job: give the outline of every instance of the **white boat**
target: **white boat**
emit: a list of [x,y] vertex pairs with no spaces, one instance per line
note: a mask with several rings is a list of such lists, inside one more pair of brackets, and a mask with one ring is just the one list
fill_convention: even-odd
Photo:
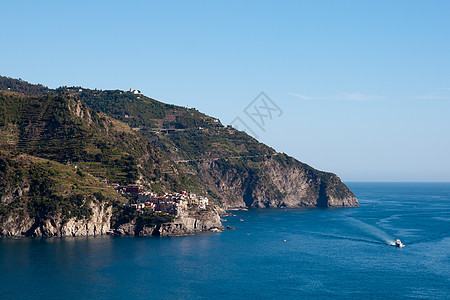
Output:
[[387,245],[394,246],[401,248],[405,246],[401,241],[402,240],[398,239],[395,241],[390,241],[386,242]]
[[394,244],[395,246],[401,248],[405,246],[401,241],[400,239],[397,239]]

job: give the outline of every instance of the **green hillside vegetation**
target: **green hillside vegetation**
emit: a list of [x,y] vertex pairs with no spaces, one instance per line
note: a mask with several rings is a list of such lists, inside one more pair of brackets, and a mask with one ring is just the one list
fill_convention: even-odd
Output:
[[24,94],[33,95],[45,95],[52,92],[49,88],[40,84],[31,84],[21,79],[17,79],[6,77],[0,75],[0,90],[8,91],[12,91]]
[[216,119],[201,113],[196,110],[178,106],[165,104],[142,95],[136,95],[128,92],[114,91],[98,91],[84,90],[77,92],[78,88],[71,88],[81,99],[96,111],[100,111],[128,124],[132,128],[137,128],[139,133],[149,138],[153,145],[171,154],[171,158],[175,160],[210,158],[223,158],[231,156],[241,156],[264,155],[274,153],[274,150],[259,142],[243,132],[238,131],[230,127],[225,127]]
[[[76,166],[81,170],[100,179],[105,179],[109,182],[124,185],[139,181],[157,193],[187,190],[200,193],[206,191],[199,179],[194,176],[178,171],[177,165],[167,157],[167,153],[151,144],[149,140],[130,128],[128,124],[115,119],[104,113],[93,110],[80,100],[77,95],[65,89],[59,93],[55,92],[44,96],[35,96],[6,91],[0,91],[0,149],[11,151],[15,153],[23,153],[44,158],[68,165]],[[111,95],[107,91],[104,95]]]
[[95,111],[104,113],[128,125],[132,128],[156,149],[164,153],[165,159],[176,163],[160,168],[161,172],[155,171],[154,177],[149,178],[152,189],[158,192],[167,191],[177,191],[186,189],[205,194],[209,194],[211,198],[219,199],[217,192],[210,188],[205,188],[201,177],[199,177],[197,164],[207,159],[226,159],[239,160],[243,163],[248,164],[247,168],[254,169],[260,168],[254,161],[271,155],[275,153],[273,149],[257,141],[245,133],[223,125],[216,119],[201,113],[197,110],[178,106],[165,104],[142,95],[121,91],[104,91],[84,89],[77,87],[64,87],[57,90],[69,94],[82,100]]
[[145,130],[150,130],[159,126],[155,121],[164,119],[167,110],[175,109],[175,106],[162,103],[147,97],[117,90],[111,91],[96,91],[85,89],[81,92],[77,92],[78,88],[70,88],[69,90],[75,92],[78,97],[96,111],[101,111],[121,121],[126,122],[133,128],[141,128]]
[[[149,160],[141,162],[145,165],[152,164],[156,158],[153,149],[125,124],[93,111],[69,94],[58,94],[42,96],[28,96],[11,92],[0,92],[0,131],[2,138],[0,142],[3,149],[21,152],[67,164],[77,165],[82,169],[100,178],[105,178],[109,181],[121,184],[134,183],[139,177],[137,158],[147,155]],[[144,170],[152,170],[151,166]],[[151,177],[151,173],[146,175]]]
[[91,175],[78,170],[73,167],[64,165],[56,162],[24,154],[16,155],[1,151],[0,156],[0,196],[3,200],[0,204],[0,217],[6,218],[13,212],[22,215],[27,214],[32,217],[45,218],[60,212],[65,219],[75,218],[80,219],[87,218],[92,214],[88,202],[95,201],[107,201],[118,204],[125,202],[115,191],[109,188],[99,180]]

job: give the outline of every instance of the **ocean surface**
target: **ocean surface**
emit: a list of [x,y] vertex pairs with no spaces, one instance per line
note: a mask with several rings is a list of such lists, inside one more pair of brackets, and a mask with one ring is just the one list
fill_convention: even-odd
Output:
[[[225,217],[224,225],[237,228],[219,233],[204,233],[193,236],[164,238],[144,237],[112,237],[20,239],[0,238],[0,298],[62,298],[69,299],[92,298],[203,299],[285,299],[314,298],[407,298],[450,299],[450,183],[347,183],[360,201],[361,206],[357,208],[331,209],[269,209],[232,212],[236,215]],[[385,244],[399,237],[407,246],[401,249]]]

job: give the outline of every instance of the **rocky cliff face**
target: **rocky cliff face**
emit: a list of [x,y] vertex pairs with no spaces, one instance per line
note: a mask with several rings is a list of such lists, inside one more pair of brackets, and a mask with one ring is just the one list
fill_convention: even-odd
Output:
[[219,214],[214,208],[207,211],[187,211],[178,216],[171,222],[154,225],[145,225],[134,222],[123,224],[114,230],[114,234],[118,235],[139,236],[181,236],[209,230],[213,228],[223,229]]
[[92,212],[91,217],[80,219],[74,218],[66,219],[60,214],[43,218],[33,218],[26,214],[11,214],[0,223],[0,237],[26,236],[31,237],[63,237],[92,236],[110,234],[134,236],[180,236],[192,234],[203,231],[207,231],[213,228],[223,229],[219,214],[214,208],[207,211],[192,211],[184,212],[178,216],[171,222],[149,225],[136,223],[136,221],[120,225],[116,228],[111,228],[112,207],[109,204],[96,202],[92,202],[88,205]]
[[111,206],[104,203],[98,203],[92,202],[89,206],[92,212],[92,216],[87,219],[83,219],[71,218],[67,220],[60,214],[43,219],[39,218],[32,218],[28,215],[22,215],[14,214],[9,216],[0,226],[0,236],[20,236],[43,237],[92,236],[106,234],[110,231],[110,220],[112,212]]
[[[340,207],[359,206],[358,200],[346,185],[340,180],[338,176],[332,173],[321,172],[297,161],[288,166],[284,163],[292,158],[284,156],[282,160],[270,159],[264,162],[264,167],[272,184],[280,191],[283,196],[279,203],[271,203],[269,199],[255,197],[257,201],[255,206],[267,206],[266,203],[270,206],[279,206],[294,207],[303,206],[334,207]],[[261,194],[261,191],[256,191],[256,195]],[[264,190],[263,186],[260,190]]]
[[162,236],[168,236],[181,235],[192,234],[196,232],[207,231],[213,228],[224,229],[221,223],[219,214],[215,210],[210,210],[205,212],[186,212],[181,215],[171,223],[163,224],[156,228],[156,232],[154,231],[153,235]]
[[201,164],[199,168],[201,176],[208,185],[218,194],[222,196],[225,208],[240,207],[341,207],[359,206],[358,200],[348,188],[335,174],[318,171],[281,153],[255,161],[246,162],[239,164],[232,161],[220,161]]
[[11,214],[7,218],[3,220],[2,224],[0,226],[0,237],[24,236],[34,224],[35,220],[28,215]]

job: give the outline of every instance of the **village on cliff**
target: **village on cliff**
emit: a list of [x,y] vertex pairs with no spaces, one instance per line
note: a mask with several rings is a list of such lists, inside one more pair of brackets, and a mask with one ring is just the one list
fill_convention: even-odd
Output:
[[131,184],[121,189],[118,185],[112,187],[120,193],[130,196],[133,200],[124,205],[142,213],[147,212],[159,212],[166,213],[170,215],[176,216],[189,209],[206,210],[210,200],[206,197],[196,195],[196,194],[185,191],[178,193],[166,193],[163,195],[159,195],[153,192],[148,191],[144,191],[142,186],[137,184]]

